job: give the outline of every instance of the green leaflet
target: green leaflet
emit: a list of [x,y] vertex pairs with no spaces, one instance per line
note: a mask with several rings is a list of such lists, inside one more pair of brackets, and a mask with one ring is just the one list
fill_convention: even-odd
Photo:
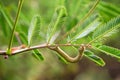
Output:
[[109,46],[103,45],[99,45],[94,48],[102,52],[114,57],[120,59],[120,50]]
[[[28,46],[32,46],[31,45],[34,40],[33,39],[34,36],[39,34],[40,33],[36,30],[40,30],[41,24],[41,19],[39,15],[35,15],[37,16],[34,16],[31,22],[31,23],[28,33]],[[34,49],[36,50],[33,50],[33,55],[39,60],[44,60],[43,56],[42,56],[40,51],[38,49]]]
[[37,60],[42,61],[44,60],[44,58],[41,53],[38,49],[34,49],[36,50],[32,50],[33,54],[33,55]]
[[[100,24],[99,20],[98,22],[99,18],[93,15],[85,21],[82,26],[80,26],[78,30],[75,34],[71,40],[72,42],[77,40],[78,39],[82,38],[86,36],[97,28]],[[79,29],[80,29],[80,30],[79,31]]]
[[[31,22],[30,27],[28,33],[28,46],[30,47],[32,43],[34,40],[33,41],[34,38],[33,37],[37,35],[38,37],[39,31],[37,30],[40,30],[41,24],[41,19],[39,15],[35,15],[37,16],[34,16]],[[40,54],[39,50],[35,49],[37,50],[33,50],[33,53],[37,58],[42,60],[41,54]]]
[[102,58],[99,57],[92,52],[87,50],[84,52],[84,54],[87,58],[91,60],[97,64],[101,66],[104,66],[105,64],[105,63]]
[[116,28],[120,27],[120,16],[118,17],[117,17],[111,20],[102,26],[100,27],[94,32],[93,37],[94,38],[98,38],[100,35],[100,37],[106,35],[107,33],[112,31],[113,30],[118,29]]
[[61,21],[62,23],[67,15],[66,8],[63,6],[61,6],[56,9],[52,19],[48,27],[47,36],[47,42],[50,43],[52,41],[50,41],[52,37],[56,32],[56,30],[59,24],[61,24]]
[[31,22],[30,27],[28,31],[28,46],[32,46],[30,45],[32,44],[34,40],[33,39],[34,36],[39,34],[39,31],[37,30],[40,30],[41,24],[41,19],[39,15],[37,15],[33,17]]
[[104,37],[104,36],[108,34],[112,31],[120,27],[120,16],[117,17],[110,20],[110,21],[103,25],[99,27],[94,31],[93,36],[93,40],[88,43],[90,43],[95,42],[93,41],[99,40],[99,39]]
[[64,63],[67,64],[69,63],[63,58],[63,57],[58,54],[57,55],[59,60]]

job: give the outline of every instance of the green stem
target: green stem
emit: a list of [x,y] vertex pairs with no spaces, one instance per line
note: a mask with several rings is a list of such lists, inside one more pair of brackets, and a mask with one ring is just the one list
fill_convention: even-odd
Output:
[[21,9],[22,8],[23,0],[19,0],[18,9],[16,17],[15,22],[13,26],[12,33],[10,39],[10,41],[8,47],[8,53],[10,53],[11,49],[10,51],[13,41],[14,35],[16,27],[18,20]]

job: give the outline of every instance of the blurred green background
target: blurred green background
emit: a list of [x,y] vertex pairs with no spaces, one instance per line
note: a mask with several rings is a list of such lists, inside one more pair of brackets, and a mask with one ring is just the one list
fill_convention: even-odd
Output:
[[[106,66],[102,67],[97,66],[96,64],[84,57],[83,58],[82,60],[77,63],[73,63],[65,64],[58,60],[58,58],[55,53],[56,52],[50,52],[53,54],[49,54],[50,50],[42,49],[43,55],[45,59],[45,60],[40,62],[33,57],[31,56],[31,52],[28,52],[9,57],[8,59],[4,59],[3,56],[0,56],[0,80],[120,80],[120,65],[119,61],[112,57],[104,54],[100,54],[101,57],[105,60],[106,64]],[[68,24],[68,29],[71,29],[72,26],[85,15],[95,1],[93,0],[65,0],[65,3],[63,4],[63,0],[24,0],[23,6],[19,21],[18,22],[18,27],[22,26],[22,30],[21,28],[17,28],[19,31],[19,29],[24,31],[26,35],[26,32],[29,26],[31,20],[34,15],[39,14],[41,15],[43,22],[42,22],[44,29],[42,30],[44,35],[46,30],[45,26],[49,24],[50,21],[56,7],[60,5],[61,5],[65,5],[67,9],[68,13],[69,17],[70,15],[69,22],[76,21],[75,23]],[[105,22],[116,16],[120,15],[120,0],[102,0],[98,6],[95,11],[95,13],[100,13],[101,17],[101,19]],[[17,9],[18,0],[0,0],[0,5],[4,5],[3,6],[13,20],[14,21]],[[0,14],[0,49],[6,49],[8,42],[10,33],[6,32],[6,34],[4,34],[2,28],[4,24],[9,31],[9,28],[1,13]],[[119,33],[120,35],[120,29],[119,32],[108,38],[105,44],[115,47],[120,49],[120,38]],[[14,44],[17,45],[17,41],[15,41]],[[105,10],[105,9],[107,5],[108,10]],[[115,12],[113,14],[111,10]],[[100,7],[102,4],[102,8]],[[109,7],[112,6],[113,8]]]

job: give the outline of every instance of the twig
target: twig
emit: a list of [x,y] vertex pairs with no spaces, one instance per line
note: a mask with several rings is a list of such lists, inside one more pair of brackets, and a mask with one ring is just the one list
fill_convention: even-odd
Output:
[[[35,49],[46,48],[51,47],[64,46],[80,46],[80,44],[58,44],[50,45],[45,43],[43,44],[34,46],[27,48],[28,47],[21,49],[17,50],[13,52],[12,51],[10,55],[14,55],[20,53],[33,50]],[[0,55],[5,55],[7,52],[3,50],[0,50]],[[15,48],[14,46],[13,48]],[[9,55],[8,53],[7,55]],[[18,47],[19,47],[19,46],[18,45]]]
[[67,61],[73,63],[78,62],[82,57],[86,47],[86,45],[81,45],[79,49],[79,54],[75,57],[74,58],[69,56],[69,55],[62,50],[59,46],[79,46],[77,43],[76,45],[70,44],[57,44],[53,45],[45,44],[40,44],[42,45],[32,46],[34,47],[30,47],[26,48],[28,47],[21,49],[23,48],[18,47],[20,46],[11,48],[15,50],[11,51],[11,54],[7,54],[7,52],[5,51],[0,51],[0,55],[7,56],[7,57],[10,56],[18,54],[24,52],[30,51],[35,49],[46,48],[47,48],[51,50],[55,51],[59,54]]
[[10,56],[18,54],[24,52],[30,51],[35,49],[44,48],[48,47],[48,45],[44,44],[40,44],[42,45],[39,45],[27,48],[27,47],[22,49],[14,50],[16,51],[11,51],[11,54],[7,54],[7,51],[0,51],[0,55],[9,55]]

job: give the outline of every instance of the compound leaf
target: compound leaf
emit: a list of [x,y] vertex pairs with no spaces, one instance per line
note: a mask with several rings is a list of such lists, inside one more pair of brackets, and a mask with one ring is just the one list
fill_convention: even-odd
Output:
[[86,50],[84,53],[84,54],[87,58],[91,60],[97,64],[101,66],[104,66],[105,64],[105,63],[102,58],[101,58],[93,53],[92,51]]

